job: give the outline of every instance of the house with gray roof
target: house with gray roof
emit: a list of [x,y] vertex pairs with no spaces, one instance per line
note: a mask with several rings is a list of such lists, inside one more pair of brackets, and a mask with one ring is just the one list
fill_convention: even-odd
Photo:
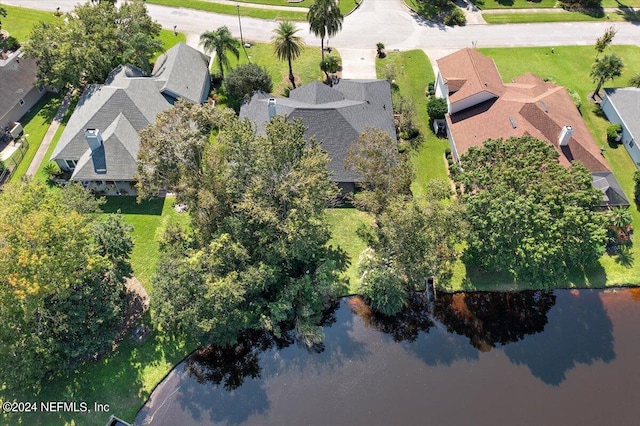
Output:
[[36,86],[36,60],[32,58],[24,58],[21,50],[18,50],[5,59],[0,60],[0,128],[10,128],[39,101],[46,91],[42,86]]
[[628,87],[624,88],[604,88],[605,96],[600,106],[610,122],[621,125],[622,129],[622,137],[621,141],[638,169],[640,166],[640,147],[637,145],[640,140],[640,88]]
[[181,98],[196,103],[205,103],[210,87],[210,78],[208,70],[209,57],[183,43],[171,48],[157,60],[152,73],[149,77],[137,67],[130,65],[120,65],[111,72],[104,84],[90,86],[85,89],[51,157],[62,169],[71,173],[71,180],[82,182],[85,187],[100,191],[105,190],[133,193],[134,176],[137,170],[137,155],[140,143],[139,132],[155,121],[157,114],[170,108],[176,100]]
[[330,160],[328,166],[334,181],[346,192],[354,190],[357,184],[362,183],[362,177],[356,173],[345,168],[344,164],[348,151],[352,145],[367,128],[378,128],[386,131],[395,142],[396,140],[390,85],[386,80],[343,80],[331,87],[316,81],[292,90],[287,98],[276,98],[263,92],[255,92],[247,103],[241,105],[240,118],[250,118],[256,125],[256,131],[260,134],[265,134],[265,125],[276,115],[282,115],[289,119],[300,119],[306,126],[305,139],[315,138],[327,153]]

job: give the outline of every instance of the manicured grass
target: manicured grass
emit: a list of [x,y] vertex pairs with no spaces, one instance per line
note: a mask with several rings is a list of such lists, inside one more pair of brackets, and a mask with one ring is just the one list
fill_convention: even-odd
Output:
[[[162,5],[166,6],[188,8],[210,12],[237,16],[238,9],[235,4],[228,4],[214,3],[201,0],[147,0],[147,3]],[[241,6],[239,10],[240,15],[249,17],[272,20],[276,19],[279,20],[302,21],[306,21],[306,13],[304,12],[275,10],[252,8],[249,6]]]
[[11,6],[5,5],[1,6],[7,10],[7,16],[2,18],[2,28],[7,31],[21,42],[27,40],[34,25],[40,22],[53,22],[58,19],[63,19],[54,16],[53,12],[50,12]]
[[19,120],[24,125],[24,133],[29,144],[29,147],[24,157],[12,175],[11,180],[20,179],[27,171],[57,111],[61,103],[61,99],[59,95],[47,92],[37,104],[33,106],[29,112]]
[[[240,59],[238,60],[232,55],[229,56],[231,66],[230,69],[234,68],[239,64],[246,64],[249,60],[253,63],[265,67],[272,77],[273,83],[273,88],[272,93],[278,96],[282,94],[284,88],[290,85],[288,74],[288,65],[286,61],[280,61],[274,56],[273,47],[270,43],[255,43],[251,42],[251,47],[246,49],[246,56],[244,50],[240,48]],[[309,83],[315,80],[322,80],[324,76],[319,67],[321,56],[320,48],[317,47],[305,46],[301,56],[292,62],[293,71],[296,78],[296,84],[303,84]],[[212,72],[218,73],[217,63],[214,61],[212,65]],[[338,51],[334,49],[331,54],[339,56]],[[230,71],[225,70],[225,75]]]
[[601,17],[597,17],[578,12],[554,12],[552,13],[516,13],[494,14],[483,14],[483,17],[487,23],[492,24],[523,23],[561,22],[597,21],[617,22],[626,21],[636,21],[640,20],[640,16],[628,17],[619,13],[612,13]]
[[[476,2],[477,7],[484,10],[493,9],[521,9],[544,8],[549,8],[560,7],[560,3],[555,0],[542,0],[538,1],[516,0],[483,0],[481,5],[480,2]],[[630,7],[636,7],[640,6],[640,0],[624,0],[619,3],[615,0],[602,0],[602,8],[617,8],[622,5]]]
[[[285,0],[238,0],[239,3],[258,4],[265,5],[284,6],[295,7],[308,8],[312,6],[315,0],[304,0],[297,2],[288,2]],[[345,15],[352,11],[358,5],[355,0],[338,0],[340,10],[344,16]]]
[[369,224],[373,221],[370,215],[354,208],[336,208],[327,210],[326,215],[332,233],[332,237],[329,244],[342,248],[349,255],[350,265],[345,275],[349,280],[349,285],[348,294],[356,294],[358,276],[358,262],[360,254],[366,249],[366,244],[356,235],[356,231],[361,224]]
[[405,52],[389,52],[386,58],[376,60],[376,67],[378,78],[382,78],[382,71],[387,64],[395,65],[396,75],[395,81],[400,94],[405,97],[412,99],[416,107],[416,120],[421,134],[424,138],[424,142],[418,151],[411,154],[411,158],[415,175],[411,188],[414,196],[419,197],[423,195],[425,186],[428,181],[435,178],[448,179],[444,151],[449,145],[448,140],[439,138],[434,135],[428,124],[428,116],[426,110],[427,98],[425,94],[429,82],[433,82],[435,78],[430,62],[423,50],[414,50]]
[[[162,29],[158,38],[162,42],[164,50],[167,50],[177,44],[182,42],[186,42],[186,37],[184,33],[178,33],[177,35],[171,30]],[[162,53],[160,53],[156,56],[158,56]]]
[[[635,168],[623,146],[612,148],[606,144],[606,129],[609,124],[600,112],[599,108],[587,101],[587,95],[596,87],[589,77],[589,73],[595,54],[594,46],[563,46],[554,48],[555,53],[551,54],[548,48],[524,48],[480,49],[480,51],[494,59],[504,81],[509,81],[513,78],[526,72],[531,72],[541,77],[552,79],[559,84],[575,90],[581,97],[583,102],[581,109],[584,120],[599,146],[606,147],[605,156],[627,196],[631,201],[633,192],[632,176]],[[566,284],[567,287],[597,287],[633,284],[640,285],[640,243],[636,242],[625,256],[603,256],[598,265],[586,271],[574,271]],[[629,78],[640,66],[640,46],[612,46],[609,50],[622,57],[626,66],[624,74],[619,78],[604,85],[607,87],[625,86]],[[493,274],[481,274],[470,271],[466,275],[471,281],[473,288],[486,289],[515,288],[514,284],[505,277]],[[458,266],[453,282],[455,289],[463,288],[464,270]],[[630,208],[635,231],[640,229],[640,214],[633,204]],[[517,289],[522,289],[522,285],[517,285]]]

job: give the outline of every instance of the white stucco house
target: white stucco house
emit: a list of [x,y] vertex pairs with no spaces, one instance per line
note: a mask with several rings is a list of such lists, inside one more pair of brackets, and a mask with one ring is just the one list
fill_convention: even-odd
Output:
[[601,108],[610,122],[621,125],[623,133],[621,141],[638,169],[640,166],[640,148],[638,144],[640,141],[640,88],[625,87],[627,88],[604,88],[605,96],[601,104]]

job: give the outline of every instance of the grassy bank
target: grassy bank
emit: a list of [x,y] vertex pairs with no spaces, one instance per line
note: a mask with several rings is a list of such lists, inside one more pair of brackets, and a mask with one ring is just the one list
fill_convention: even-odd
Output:
[[238,13],[243,16],[268,20],[279,20],[302,21],[306,21],[306,12],[276,10],[253,8],[250,5],[237,7],[235,3],[226,4],[209,2],[202,0],[147,0],[147,3],[180,8],[186,8],[222,14],[237,16]]
[[494,14],[483,14],[483,17],[487,23],[492,24],[525,23],[562,22],[593,22],[597,21],[606,22],[611,22],[640,21],[640,14],[625,14],[621,12],[610,13],[600,17],[578,12],[565,12],[559,11],[550,13],[516,13]]
[[[483,0],[474,2],[479,9],[487,10],[492,9],[523,9],[546,8],[561,8],[560,3],[555,0],[542,0],[538,1],[518,0]],[[640,7],[640,0],[624,0],[620,3],[615,0],[603,0],[601,4],[603,8],[617,8],[621,6],[634,7]]]

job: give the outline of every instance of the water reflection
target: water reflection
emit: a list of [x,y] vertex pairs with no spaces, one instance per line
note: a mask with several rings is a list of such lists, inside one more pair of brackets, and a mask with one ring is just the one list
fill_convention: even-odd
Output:
[[[344,298],[340,308],[327,315],[324,344],[311,351],[298,345],[291,330],[280,339],[261,333],[248,335],[232,350],[210,347],[195,353],[175,369],[156,389],[137,417],[136,424],[196,425],[207,424],[259,425],[268,424],[416,424],[427,412],[430,424],[522,424],[522,419],[529,419],[531,424],[627,424],[636,415],[631,408],[640,389],[637,355],[640,351],[640,304],[634,302],[637,292],[609,292],[582,290],[574,291],[512,293],[440,294],[435,304],[418,295],[401,315],[393,319],[373,314],[360,298]],[[602,412],[602,403],[612,409]],[[460,410],[459,401],[465,401],[465,408]]]
[[511,361],[518,365],[526,365],[534,376],[551,385],[558,385],[566,379],[566,372],[574,368],[578,364],[591,364],[596,361],[611,362],[615,357],[612,324],[597,291],[590,290],[570,291],[558,293],[558,302],[562,301],[549,315],[549,320],[554,326],[547,327],[544,333],[533,336],[516,345],[507,346],[504,351]]
[[525,336],[542,332],[547,322],[547,313],[555,304],[556,297],[552,293],[540,291],[525,291],[516,293],[503,293],[489,292],[441,294],[434,306],[434,314],[446,327],[448,331],[467,336],[472,346],[483,352],[488,352],[498,344],[504,345],[522,340]]

